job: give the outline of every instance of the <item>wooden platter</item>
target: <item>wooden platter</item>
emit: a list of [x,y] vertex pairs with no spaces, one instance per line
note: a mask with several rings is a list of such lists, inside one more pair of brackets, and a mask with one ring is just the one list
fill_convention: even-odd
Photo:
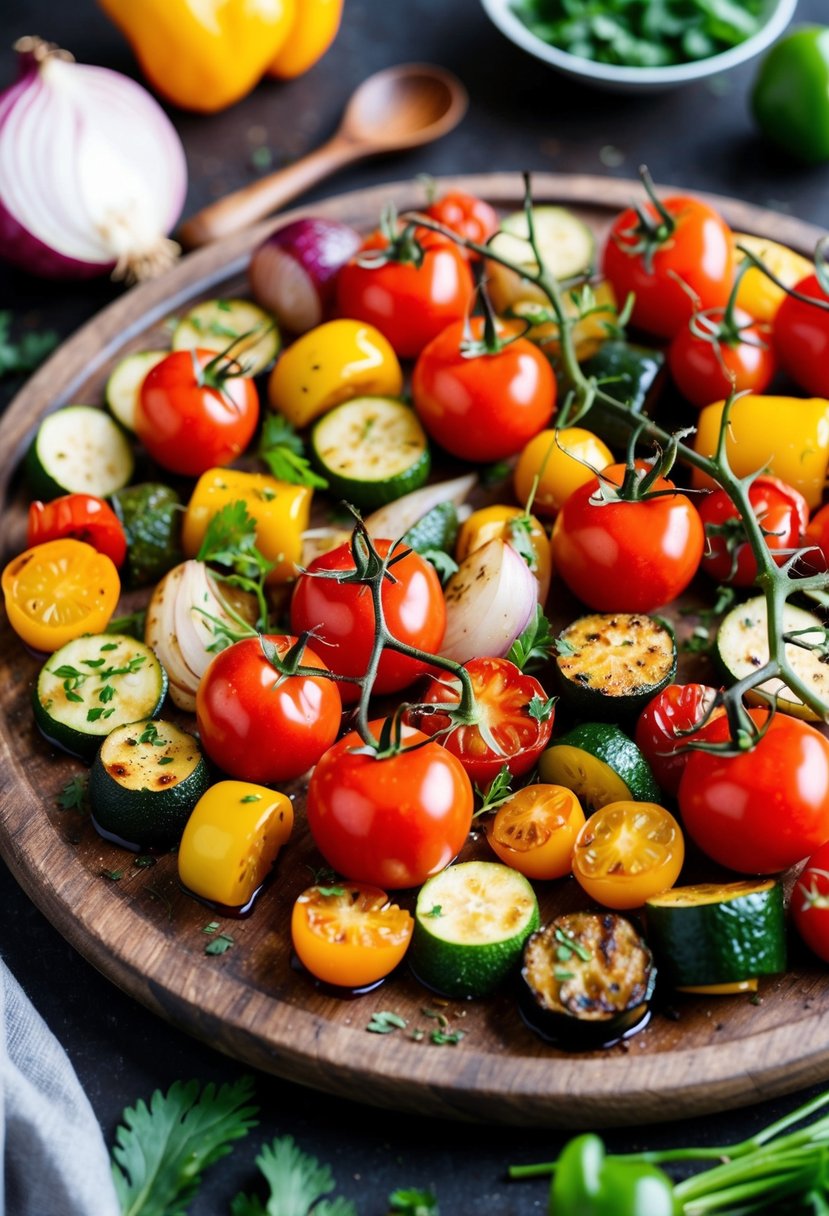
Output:
[[[303,824],[301,790],[297,792],[298,830],[250,919],[220,922],[235,944],[222,956],[206,956],[204,927],[214,916],[178,889],[174,856],[166,855],[148,870],[134,867],[131,856],[101,840],[82,815],[57,809],[56,796],[82,765],[51,750],[34,728],[29,698],[38,662],[25,653],[4,619],[0,633],[0,696],[7,726],[0,744],[0,852],[21,885],[65,938],[105,975],[155,1013],[242,1062],[312,1087],[388,1107],[436,1116],[573,1128],[673,1119],[757,1101],[829,1078],[829,977],[815,964],[797,956],[792,972],[761,986],[760,998],[681,998],[656,1013],[647,1029],[615,1048],[581,1055],[566,1055],[542,1043],[522,1024],[511,992],[481,1003],[437,1003],[404,970],[371,994],[348,1001],[319,990],[291,965],[287,911],[320,860]],[[188,256],[164,278],[129,291],[64,344],[18,395],[0,423],[0,491],[4,508],[3,561],[24,547],[25,523],[15,470],[40,417],[68,402],[99,403],[111,365],[128,351],[165,344],[165,319],[205,297],[246,293],[244,270],[251,250],[273,225],[267,223]],[[635,183],[599,178],[537,175],[534,185],[537,202],[560,202],[577,210],[599,233],[639,189]],[[402,210],[422,203],[422,190],[411,182],[344,195],[308,209],[367,229],[388,200]],[[807,224],[733,200],[713,199],[734,227],[778,239],[809,254],[821,232]],[[454,182],[509,210],[521,203],[519,174],[459,178]],[[373,1012],[391,1008],[428,1033],[420,1042],[399,1031],[385,1036],[365,1033]],[[438,1010],[465,1035],[457,1046],[433,1046],[424,1009]],[[575,906],[582,900],[572,880],[540,891],[543,915]],[[104,876],[103,871],[123,871],[118,882]],[[482,847],[472,840],[469,855]]]

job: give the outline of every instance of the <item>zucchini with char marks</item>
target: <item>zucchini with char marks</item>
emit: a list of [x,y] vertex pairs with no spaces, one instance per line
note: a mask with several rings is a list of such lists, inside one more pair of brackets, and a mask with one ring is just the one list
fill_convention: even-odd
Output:
[[329,483],[329,493],[365,509],[373,509],[418,489],[427,479],[430,469],[430,455],[426,435],[415,412],[402,402],[391,398],[375,397],[359,397],[348,401],[327,413],[315,426],[311,435],[311,456],[316,466]]
[[524,951],[519,1002],[526,1025],[545,1039],[565,1049],[588,1050],[611,1045],[645,1024],[657,974],[650,951],[630,921],[612,912],[579,912],[560,916],[528,938]]
[[557,640],[557,676],[562,695],[575,712],[584,717],[617,719],[638,714],[650,700],[669,684],[676,674],[677,650],[673,632],[664,621],[639,613],[594,613],[579,618],[561,632]]

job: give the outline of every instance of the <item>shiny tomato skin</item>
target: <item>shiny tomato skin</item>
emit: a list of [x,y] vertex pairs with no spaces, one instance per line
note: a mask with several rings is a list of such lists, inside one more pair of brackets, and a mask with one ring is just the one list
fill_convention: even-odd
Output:
[[[556,384],[551,365],[536,345],[523,338],[513,338],[496,353],[469,357],[463,353],[462,343],[467,334],[467,322],[461,321],[444,328],[421,352],[413,372],[412,393],[415,409],[430,437],[453,455],[475,462],[490,462],[514,455],[549,422],[555,408]],[[469,323],[473,340],[481,340],[484,326],[483,318],[475,317]]]
[[[577,488],[566,501],[556,519],[552,536],[553,568],[577,597],[596,611],[649,612],[675,599],[689,584],[697,570],[703,553],[704,535],[699,515],[688,497],[679,492],[638,502],[617,501],[599,505],[589,502],[600,486],[597,478]],[[624,466],[616,465],[604,470],[604,476],[620,485]],[[662,479],[656,483],[654,489],[673,489],[672,483]]]
[[[446,238],[423,229],[418,231],[417,239],[423,250],[422,263],[418,266],[412,261],[389,261],[376,265],[360,265],[360,253],[340,270],[337,281],[337,304],[339,315],[370,324],[383,334],[400,357],[413,359],[446,326],[463,318],[470,309],[474,288],[468,262],[458,248]],[[389,243],[382,234],[376,233],[365,242],[363,252],[385,249]]]
[[829,844],[824,844],[811,856],[799,876],[792,891],[790,906],[791,917],[798,934],[812,951],[825,962],[829,962]]
[[206,368],[217,359],[215,352],[202,349],[174,351],[149,371],[142,384],[135,416],[136,434],[152,458],[165,469],[188,477],[197,477],[211,468],[227,466],[246,449],[255,431],[259,415],[259,400],[255,384],[249,377],[233,375],[224,380],[221,389],[198,383]]
[[[675,230],[653,254],[650,269],[642,253],[632,251],[638,239],[633,233],[639,222],[636,211],[629,207],[614,222],[603,252],[603,274],[611,283],[617,300],[623,302],[632,291],[635,295],[631,324],[651,334],[671,339],[688,321],[694,310],[693,298],[677,281],[677,276],[691,289],[698,302],[698,309],[723,308],[727,302],[733,279],[733,255],[730,229],[712,208],[692,197],[674,196],[661,200],[675,222]],[[643,209],[652,221],[658,222],[659,218],[652,204],[646,204]]]
[[[375,617],[370,588],[357,584],[344,584],[330,578],[314,577],[316,571],[354,571],[354,563],[350,545],[346,543],[314,560],[296,582],[291,605],[291,628],[297,634],[314,629],[315,647],[321,651],[330,669],[344,676],[358,677],[365,674],[373,642]],[[387,627],[398,640],[433,654],[439,651],[446,625],[445,601],[440,583],[433,567],[415,552],[410,552],[393,566],[394,581],[383,580],[382,603]],[[374,692],[389,693],[403,689],[427,669],[427,664],[386,649],[380,660]],[[340,683],[342,700],[348,704],[358,698],[357,684]],[[374,544],[382,557],[389,552],[395,542],[377,539]]]
[[123,526],[110,506],[103,500],[95,496],[82,493],[72,493],[54,499],[46,503],[35,501],[30,504],[28,516],[27,548],[52,540],[71,538],[91,545],[96,551],[105,555],[118,567],[123,564],[127,550],[127,541]]
[[[646,758],[661,789],[672,796],[676,797],[683,772],[691,751],[680,751],[698,734],[680,734],[703,722],[716,694],[716,690],[706,685],[692,683],[688,684],[670,684],[652,699],[642,711],[637,722],[634,740]],[[715,713],[718,717],[723,711],[718,708]]]
[[[531,715],[528,707],[535,697],[543,704],[548,696],[539,682],[504,658],[476,657],[464,664],[472,681],[477,709],[492,735],[502,748],[501,755],[486,743],[477,725],[457,726],[438,741],[458,758],[473,783],[484,786],[493,780],[505,764],[513,777],[529,772],[549,741],[554,719],[553,710],[541,721]],[[420,703],[438,705],[445,702],[458,702],[460,695],[460,681],[447,672],[435,675],[420,698]],[[449,727],[450,721],[446,714],[414,714],[411,722],[426,734],[432,735]]]
[[[197,688],[196,715],[202,745],[209,758],[226,773],[241,780],[271,785],[296,779],[314,765],[335,740],[340,726],[342,707],[337,683],[327,678],[297,675],[281,678],[266,658],[257,638],[245,638],[215,655]],[[268,638],[283,656],[297,639],[276,634]],[[326,671],[324,662],[307,646],[301,664]]]
[[[410,749],[382,760],[356,751],[364,746],[356,731],[348,734],[325,753],[312,774],[307,797],[307,820],[319,851],[336,872],[353,881],[374,884],[386,890],[416,887],[446,867],[461,850],[471,826],[473,795],[470,781],[459,761],[449,751],[411,727],[403,727],[403,739]],[[379,735],[380,723],[371,724],[375,737]]]
[[821,572],[829,570],[829,503],[815,512],[806,528],[803,540],[804,546],[809,546],[809,551],[804,555],[803,562],[810,572],[815,571]]
[[[757,564],[748,541],[739,539],[745,535],[739,523],[739,512],[724,490],[716,489],[698,500],[697,507],[706,532],[706,545],[701,565],[704,571],[719,583],[728,583],[734,586],[747,587],[753,585],[757,576]],[[798,547],[808,526],[809,507],[801,493],[778,478],[763,475],[756,478],[749,488],[749,501],[764,531],[769,550],[783,550],[775,559],[778,565],[784,562],[792,549]],[[733,538],[716,530],[723,528],[734,529]]]
[[[449,191],[429,205],[425,211],[426,215],[465,238],[479,244],[484,244],[498,230],[499,224],[498,216],[494,208],[484,200],[462,191]],[[478,255],[473,252],[467,252],[471,260],[476,260]]]
[[[781,367],[794,382],[807,392],[818,397],[829,397],[829,311],[787,295],[776,314],[773,327],[774,345]],[[829,305],[829,297],[822,289],[816,275],[812,274],[800,281],[795,288],[799,293]]]
[[[748,874],[771,874],[785,870],[829,840],[829,742],[811,724],[777,712],[762,739],[749,751],[733,757],[694,750],[685,766],[678,795],[683,824],[698,846],[713,860],[733,870]],[[728,722],[723,716],[704,728],[704,738],[712,743],[728,738]],[[767,710],[752,710],[751,715],[758,724],[766,722]]]
[[[731,390],[763,394],[774,376],[776,362],[768,327],[752,323],[748,314],[735,310],[734,320],[740,328],[740,339],[732,344],[698,337],[688,326],[683,326],[673,337],[668,352],[668,362],[671,375],[683,397],[696,407],[701,408],[726,398]],[[713,316],[715,320],[723,319],[720,313]]]

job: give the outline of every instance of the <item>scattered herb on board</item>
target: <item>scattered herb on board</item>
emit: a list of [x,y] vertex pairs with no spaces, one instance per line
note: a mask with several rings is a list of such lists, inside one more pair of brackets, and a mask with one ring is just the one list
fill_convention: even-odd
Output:
[[206,945],[204,949],[204,953],[209,956],[222,955],[232,948],[235,943],[233,936],[227,933],[222,933],[211,939]]
[[0,379],[9,376],[26,374],[35,370],[45,358],[57,345],[59,338],[55,331],[47,330],[40,332],[24,331],[17,340],[13,340],[11,334],[13,315],[10,311],[4,310],[0,312]]
[[334,1189],[335,1183],[329,1167],[320,1163],[297,1146],[291,1136],[281,1136],[264,1146],[255,1160],[268,1185],[270,1193],[265,1205],[258,1197],[238,1194],[231,1204],[231,1216],[357,1216],[357,1210],[353,1203],[340,1197],[325,1199]]
[[366,1030],[372,1033],[385,1034],[392,1033],[397,1029],[405,1029],[407,1025],[406,1020],[392,1011],[380,1011],[373,1013],[370,1022],[366,1025]]
[[88,812],[87,788],[88,782],[88,774],[78,774],[69,779],[57,796],[56,803],[60,810],[76,810],[84,813]]
[[389,1196],[389,1216],[439,1216],[439,1210],[435,1195],[430,1191],[415,1189],[398,1189]]

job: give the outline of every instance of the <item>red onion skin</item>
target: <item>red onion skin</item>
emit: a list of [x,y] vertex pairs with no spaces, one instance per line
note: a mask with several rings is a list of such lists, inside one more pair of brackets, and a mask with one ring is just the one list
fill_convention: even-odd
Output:
[[333,301],[336,277],[340,269],[362,245],[362,239],[355,229],[337,221],[308,217],[296,220],[274,230],[252,254],[252,264],[256,261],[258,253],[269,246],[276,246],[280,251],[293,258],[309,277],[317,294],[323,315],[327,313]]

